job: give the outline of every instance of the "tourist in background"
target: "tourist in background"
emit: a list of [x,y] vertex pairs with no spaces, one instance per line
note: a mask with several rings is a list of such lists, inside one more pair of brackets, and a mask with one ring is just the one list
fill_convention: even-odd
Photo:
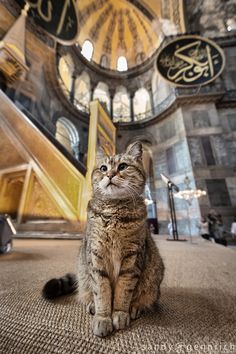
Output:
[[211,209],[208,215],[207,216],[209,232],[210,238],[214,239],[215,240],[216,227],[217,219],[217,215],[214,209]]
[[235,216],[233,223],[232,221],[231,230],[231,234],[233,239],[235,239],[236,237],[236,218]]
[[210,239],[209,230],[208,222],[206,218],[207,217],[201,217],[201,219],[198,225],[200,231],[200,235],[205,239],[209,240]]
[[222,239],[224,238],[223,231],[224,233],[224,229],[223,220],[221,214],[218,214],[217,216],[215,228],[215,237],[218,239]]
[[218,214],[216,218],[215,229],[215,242],[222,245],[227,246],[227,242],[224,235],[224,229],[223,220],[221,214]]

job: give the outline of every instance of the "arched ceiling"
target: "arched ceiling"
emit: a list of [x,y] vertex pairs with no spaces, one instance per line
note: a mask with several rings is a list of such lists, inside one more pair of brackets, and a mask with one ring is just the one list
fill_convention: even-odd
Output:
[[[129,69],[133,67],[149,58],[158,47],[160,43],[160,31],[158,31],[157,20],[162,18],[162,0],[81,0],[77,2],[78,6],[78,15],[79,25],[78,44],[82,47],[85,40],[89,40],[93,43],[94,49],[92,60],[100,64],[102,55],[106,55],[108,59],[108,67],[115,70],[117,65],[117,60],[119,56],[125,56],[127,60]],[[171,1],[182,2],[182,0],[165,0],[166,3]]]

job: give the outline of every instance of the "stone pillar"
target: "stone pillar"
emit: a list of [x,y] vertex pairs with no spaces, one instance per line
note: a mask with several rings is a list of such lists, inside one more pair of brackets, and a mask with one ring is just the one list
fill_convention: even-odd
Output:
[[150,98],[151,110],[153,116],[155,113],[154,101],[152,89],[150,86],[148,89],[148,91]]
[[73,72],[71,85],[70,96],[70,101],[73,105],[74,104],[75,92],[75,88],[76,74],[74,73]]
[[94,86],[91,86],[90,93],[90,102],[93,101],[94,90],[95,90]]
[[130,119],[133,123],[134,119],[134,106],[133,101],[134,97],[134,93],[132,93],[134,92],[130,93]]
[[114,96],[110,95],[110,115],[112,122],[113,120],[113,97]]

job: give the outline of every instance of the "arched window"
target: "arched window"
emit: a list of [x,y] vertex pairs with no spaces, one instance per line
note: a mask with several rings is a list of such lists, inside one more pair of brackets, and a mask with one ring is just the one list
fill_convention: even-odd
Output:
[[60,117],[62,118],[59,118],[56,124],[56,134],[55,136],[58,141],[77,159],[79,158],[79,135],[77,129],[72,122],[68,119],[64,117]]
[[113,118],[114,122],[119,122],[117,121],[126,122],[130,121],[130,99],[126,88],[122,86],[119,86],[116,91],[116,93],[113,100]]
[[105,103],[107,110],[110,111],[110,98],[108,85],[102,82],[99,82],[94,92],[93,99],[98,99],[101,103]]
[[88,41],[90,40],[85,40],[85,42],[83,44],[82,48],[81,53],[86,59],[90,61],[92,58],[93,52],[93,48],[94,50],[92,42]]
[[145,88],[141,88],[137,91],[136,91],[133,102],[134,106],[134,116],[135,120],[139,120],[147,118],[149,113],[151,116],[151,111],[150,113],[151,108],[150,97],[148,92]]
[[72,59],[69,55],[68,55],[61,57],[59,61],[58,67],[60,78],[62,82],[62,84],[67,91],[70,92],[71,88],[72,76],[73,70],[74,72],[74,67]]
[[90,78],[88,74],[84,71],[76,80],[75,85],[75,104],[77,107],[79,109],[83,111],[88,111],[89,104],[90,100]]
[[128,69],[127,61],[125,57],[124,56],[120,56],[117,61],[117,70],[120,71],[127,71]]
[[106,55],[102,55],[100,62],[100,65],[105,68],[109,68],[109,61],[107,56]]

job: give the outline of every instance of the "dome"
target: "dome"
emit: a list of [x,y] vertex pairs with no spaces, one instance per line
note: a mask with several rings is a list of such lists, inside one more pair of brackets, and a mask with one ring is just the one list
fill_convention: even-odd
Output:
[[[79,47],[83,48],[84,42],[89,47],[89,43],[93,45],[92,60],[104,67],[115,70],[117,69],[117,63],[120,57],[125,58],[129,69],[140,64],[150,57],[158,47],[160,43],[160,30],[158,30],[157,22],[161,17],[161,1],[155,0],[145,2],[117,0],[85,0],[83,1],[78,1],[78,14],[79,26],[78,43]],[[91,56],[91,48],[90,50],[90,58]]]

